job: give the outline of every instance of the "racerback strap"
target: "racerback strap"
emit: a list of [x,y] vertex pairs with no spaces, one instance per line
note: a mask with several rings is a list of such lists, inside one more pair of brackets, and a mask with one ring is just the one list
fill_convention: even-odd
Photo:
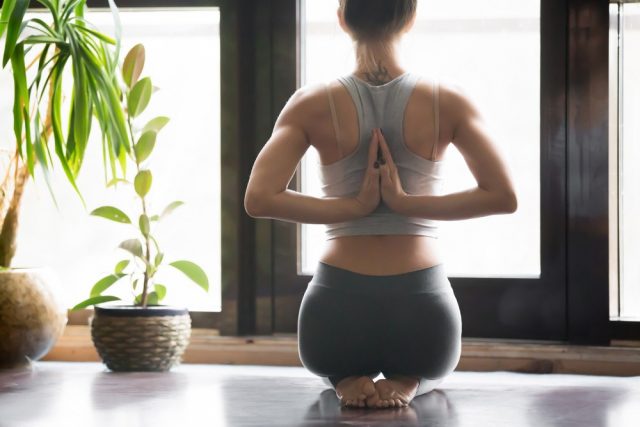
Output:
[[342,158],[342,147],[340,135],[340,131],[338,121],[334,100],[329,87],[329,83],[325,83],[325,89],[328,97],[331,113],[332,121],[334,129],[338,150],[339,154],[339,158]]
[[434,119],[435,137],[433,145],[431,157],[432,161],[435,161],[436,156],[437,152],[437,148],[439,139],[439,85],[437,79],[434,79],[433,86],[433,99]]

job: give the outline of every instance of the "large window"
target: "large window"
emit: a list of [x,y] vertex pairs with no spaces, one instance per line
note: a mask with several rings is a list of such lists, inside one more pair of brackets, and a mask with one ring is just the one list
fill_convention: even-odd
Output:
[[[186,203],[160,224],[156,233],[166,260],[189,259],[202,266],[210,278],[210,290],[208,296],[179,272],[167,267],[156,275],[158,282],[167,285],[167,296],[162,303],[187,306],[191,311],[221,311],[220,281],[220,65],[219,12],[218,8],[173,8],[169,10],[153,9],[121,9],[123,53],[137,43],[144,43],[146,50],[146,64],[142,75],[149,75],[158,90],[154,95],[148,109],[140,119],[142,123],[157,115],[169,116],[171,121],[161,133],[149,165],[154,175],[152,190],[148,196],[152,210],[160,211],[172,200],[181,200]],[[23,202],[18,240],[18,250],[13,262],[14,266],[47,266],[59,276],[67,307],[87,298],[92,285],[101,277],[111,272],[116,262],[127,255],[116,247],[121,241],[135,236],[135,230],[89,215],[90,211],[101,205],[112,204],[130,212],[138,212],[136,201],[127,188],[105,190],[98,127],[95,125],[78,183],[87,203],[86,211],[58,168],[54,172],[55,192],[60,209],[56,210],[39,170],[35,180],[28,183]],[[5,69],[0,77],[0,117],[11,117],[12,83],[9,69]],[[113,34],[111,14],[108,10],[93,10],[86,16],[104,32]],[[132,291],[124,279],[113,287],[114,293],[128,303],[133,301]],[[11,121],[3,120],[0,124],[0,141],[12,141]]]
[[[403,41],[402,59],[407,68],[428,77],[435,76],[461,86],[478,105],[512,173],[519,198],[519,208],[515,215],[486,217],[464,221],[440,222],[442,231],[441,242],[450,275],[480,277],[537,277],[541,272],[540,205],[540,0],[513,1],[509,0],[493,0],[490,5],[472,0],[457,0],[445,2],[419,2],[417,24]],[[338,27],[336,15],[337,1],[305,0],[303,39],[304,53],[302,66],[303,84],[322,82],[354,71],[354,60],[350,38]],[[325,240],[324,226],[303,224],[301,228],[300,274],[313,274]],[[444,194],[474,187],[475,181],[458,151],[451,145],[445,158]],[[304,157],[301,170],[302,192],[321,197],[317,166],[319,160],[316,151],[311,148]]]
[[640,82],[637,77],[640,73],[640,3],[635,3],[611,4],[610,59],[610,202],[610,245],[614,256],[612,260],[612,286],[618,285],[612,294],[611,305],[611,315],[625,320],[640,319],[640,243],[638,239],[640,235],[640,169],[637,165],[640,161],[640,123],[637,119],[640,115]]

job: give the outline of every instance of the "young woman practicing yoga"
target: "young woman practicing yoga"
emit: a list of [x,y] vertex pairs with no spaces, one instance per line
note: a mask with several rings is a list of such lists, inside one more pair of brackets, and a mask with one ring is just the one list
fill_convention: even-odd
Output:
[[[415,21],[417,0],[339,0],[337,15],[341,26],[353,39],[357,62],[355,71],[323,85],[311,85],[297,90],[279,116],[272,135],[255,160],[245,195],[245,209],[250,216],[311,224],[326,224],[327,244],[303,298],[298,318],[299,356],[304,366],[334,388],[343,406],[380,408],[406,406],[416,396],[432,391],[458,364],[461,350],[461,314],[438,249],[436,220],[458,220],[516,211],[517,200],[508,169],[483,124],[480,113],[458,88],[404,70],[396,55],[397,44]],[[441,195],[443,155],[451,143],[460,151],[477,183],[474,189]],[[310,146],[319,152],[323,198],[312,197],[286,189],[299,162]],[[381,372],[385,378],[373,383]]]

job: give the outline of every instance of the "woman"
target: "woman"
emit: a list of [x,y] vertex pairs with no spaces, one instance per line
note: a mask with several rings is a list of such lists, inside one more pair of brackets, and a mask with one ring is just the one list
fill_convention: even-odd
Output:
[[[256,159],[245,194],[245,208],[249,216],[326,225],[328,241],[316,271],[305,292],[298,317],[299,355],[304,366],[334,388],[342,405],[374,408],[406,406],[414,397],[434,389],[458,364],[461,345],[461,320],[458,304],[446,275],[438,249],[436,220],[458,220],[516,211],[517,201],[506,165],[484,127],[479,112],[458,89],[407,73],[396,57],[397,43],[415,22],[417,0],[340,0],[338,11],[340,26],[352,37],[358,63],[353,73],[328,84],[303,87],[292,96],[278,118],[272,135]],[[444,195],[438,194],[441,177],[442,157],[451,143],[460,151],[477,182],[476,189]],[[325,198],[315,198],[286,189],[299,162],[310,145],[317,149],[321,162],[321,176]],[[372,382],[381,372],[385,378]]]

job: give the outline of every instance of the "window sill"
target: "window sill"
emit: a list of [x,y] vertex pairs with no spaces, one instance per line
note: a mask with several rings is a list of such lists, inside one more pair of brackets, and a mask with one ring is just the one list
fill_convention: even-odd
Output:
[[[537,373],[563,373],[620,376],[633,376],[640,375],[640,341],[614,341],[610,347],[570,345],[558,342],[529,342],[514,340],[464,339],[463,341],[461,360],[456,369],[462,371],[507,371]],[[273,336],[254,336],[238,337],[220,336],[216,330],[193,328],[190,341],[183,357],[183,363],[288,366],[302,366],[298,356],[297,337],[293,334],[277,334]],[[101,362],[93,344],[89,327],[80,325],[67,325],[63,334],[51,350],[42,360],[55,361]]]

